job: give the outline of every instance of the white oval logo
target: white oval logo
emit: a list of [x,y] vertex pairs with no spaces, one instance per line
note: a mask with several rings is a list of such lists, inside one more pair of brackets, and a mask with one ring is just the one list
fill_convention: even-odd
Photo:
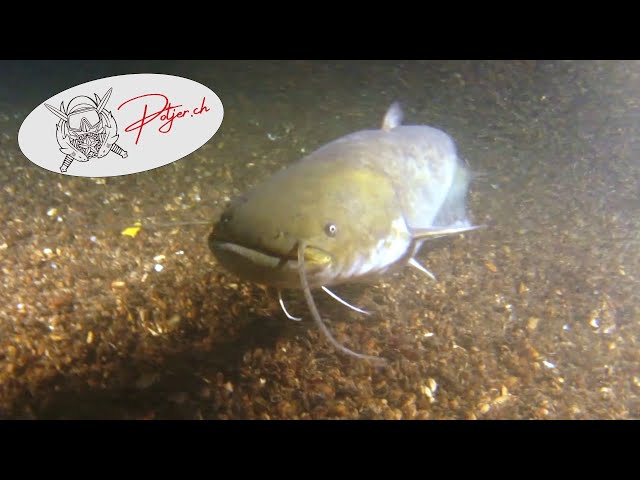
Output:
[[220,127],[224,113],[222,102],[212,90],[194,81],[180,77],[160,74],[130,74],[99,79],[73,87],[50,98],[31,112],[21,126],[18,137],[19,145],[24,155],[37,165],[53,172],[82,177],[104,177],[124,175],[146,171],[166,165],[182,158],[204,145]]

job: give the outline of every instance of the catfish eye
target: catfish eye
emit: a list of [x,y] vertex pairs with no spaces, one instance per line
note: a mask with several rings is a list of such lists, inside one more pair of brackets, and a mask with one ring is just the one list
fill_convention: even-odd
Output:
[[228,223],[231,220],[232,216],[231,212],[227,211],[228,212],[223,213],[220,219],[221,223],[224,224]]
[[327,236],[332,237],[334,237],[337,233],[337,226],[334,224],[330,222],[325,225],[324,230]]

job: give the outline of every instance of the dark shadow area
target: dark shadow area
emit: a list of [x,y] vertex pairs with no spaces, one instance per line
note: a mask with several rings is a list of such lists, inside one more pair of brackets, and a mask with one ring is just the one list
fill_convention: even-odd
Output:
[[204,390],[217,385],[206,382],[203,377],[216,378],[222,376],[225,382],[237,383],[240,379],[240,368],[245,354],[257,348],[272,349],[278,340],[288,332],[287,324],[267,317],[256,317],[247,320],[234,337],[215,342],[209,350],[192,348],[187,342],[181,341],[179,351],[153,358],[146,358],[140,355],[117,358],[109,365],[103,365],[102,370],[108,370],[110,380],[103,386],[90,387],[87,375],[70,376],[60,373],[47,378],[14,399],[12,412],[7,412],[5,418],[66,419],[194,419],[203,414],[215,418],[217,405],[213,396],[208,404],[208,412],[200,412],[196,405],[201,405],[202,397],[210,395]]

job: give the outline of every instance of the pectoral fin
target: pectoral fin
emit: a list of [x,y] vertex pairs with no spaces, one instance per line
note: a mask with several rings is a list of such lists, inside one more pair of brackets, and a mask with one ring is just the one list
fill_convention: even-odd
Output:
[[470,226],[454,226],[440,227],[418,228],[412,228],[411,231],[413,240],[423,240],[462,233],[473,230],[486,227],[484,225],[474,225]]
[[428,276],[434,281],[437,281],[435,275],[428,270],[427,268],[422,265],[413,257],[411,259],[410,257],[408,264],[413,267],[424,273]]
[[367,315],[371,315],[371,313],[367,311],[355,306],[350,304],[331,291],[326,287],[322,286],[322,290],[336,300],[346,306],[360,313]]

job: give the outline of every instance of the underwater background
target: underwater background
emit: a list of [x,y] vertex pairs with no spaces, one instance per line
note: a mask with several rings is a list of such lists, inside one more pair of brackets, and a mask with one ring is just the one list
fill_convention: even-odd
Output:
[[[0,61],[0,393],[0,418],[229,419],[640,419],[640,61],[336,61]],[[324,319],[336,338],[356,351],[377,352],[391,361],[385,369],[334,352],[312,322],[301,292],[286,292],[287,309],[305,318],[299,323],[286,319],[271,291],[235,278],[218,264],[206,245],[210,227],[218,218],[231,198],[329,141],[358,130],[378,128],[389,105],[396,100],[404,106],[405,124],[424,124],[445,130],[456,142],[459,153],[477,175],[471,185],[467,206],[473,221],[488,228],[426,243],[417,258],[438,277],[435,283],[410,267],[368,285],[344,285],[334,291],[375,315],[363,317],[324,295],[315,296]],[[206,145],[182,160],[155,170],[122,177],[86,178],[58,175],[35,166],[20,151],[16,137],[22,121],[39,104],[63,90],[94,79],[126,73],[161,73],[190,78],[214,90],[226,108],[222,126]],[[143,225],[136,235],[122,235],[138,221]]]

